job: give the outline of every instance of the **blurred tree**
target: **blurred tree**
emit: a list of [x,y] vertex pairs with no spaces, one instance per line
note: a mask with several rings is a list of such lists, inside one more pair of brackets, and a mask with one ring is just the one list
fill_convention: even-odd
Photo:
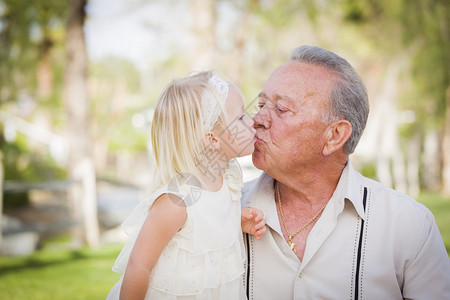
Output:
[[66,18],[67,2],[55,0],[43,1],[7,0],[3,0],[0,4],[0,89],[0,103],[7,101],[16,101],[19,91],[30,93],[36,89],[38,96],[48,96],[51,91],[53,80],[53,76],[51,68],[51,53],[59,29]]
[[[145,109],[149,106],[150,99],[140,97],[139,94],[141,92],[140,75],[132,63],[123,59],[109,56],[96,63],[92,63],[90,67],[89,86],[89,93],[91,100],[91,110],[95,117],[96,122],[92,124],[92,128],[95,163],[97,172],[103,172],[107,169],[108,153],[112,152],[115,153],[119,150],[123,151],[146,152],[146,132],[142,130],[143,137],[139,138],[139,133],[136,129],[132,127],[132,119],[134,114],[142,114]],[[119,174],[127,176],[123,169]],[[148,124],[140,124],[143,127]]]
[[437,131],[441,137],[442,173],[442,190],[446,197],[450,195],[450,78],[450,28],[449,24],[450,16],[450,2],[445,0],[424,0],[420,1],[405,1],[402,16],[405,28],[404,35],[405,42],[409,44],[413,43],[418,46],[412,64],[414,85],[416,93],[412,100],[415,104],[420,123],[425,125],[427,131]]
[[248,42],[248,38],[249,32],[251,28],[250,20],[252,15],[256,15],[260,10],[260,5],[259,0],[250,0],[246,1],[235,2],[235,5],[240,12],[239,20],[235,24],[235,34],[233,37],[233,51],[231,60],[233,63],[229,65],[229,76],[238,86],[242,84],[243,73],[244,65],[244,53],[245,47]]
[[[50,0],[45,2],[33,1],[19,1],[5,0],[0,3],[0,105],[6,110],[20,118],[38,120],[40,126],[47,130],[61,120],[60,107],[60,88],[62,81],[60,74],[61,64],[58,54],[62,53],[63,24],[66,18],[67,5],[65,1]],[[47,164],[49,160],[48,153],[34,149],[26,143],[20,143],[14,138],[5,136],[0,139],[0,148],[4,151],[5,161],[5,179],[30,181],[60,178],[61,174],[56,175],[52,172],[40,173],[36,170],[49,169],[55,167]],[[30,161],[27,171],[33,169],[37,172],[19,172],[19,161]],[[45,177],[51,174],[57,177]],[[16,157],[15,161],[9,157]],[[20,151],[11,151],[13,148]],[[6,144],[11,144],[11,148]],[[55,171],[59,172],[56,167]]]
[[66,42],[66,57],[64,98],[67,117],[67,140],[69,144],[69,162],[68,166],[70,178],[77,182],[69,191],[70,202],[72,206],[72,218],[82,221],[82,228],[74,228],[73,246],[77,247],[86,242],[91,246],[99,246],[99,226],[97,216],[96,181],[95,171],[92,153],[92,148],[89,113],[90,105],[87,90],[87,78],[88,60],[84,34],[85,8],[88,0],[69,0],[69,6]]
[[3,158],[3,154],[1,150],[0,151],[0,248],[2,245],[2,235],[3,237],[2,230],[2,226],[3,222],[2,218],[3,214],[3,189],[4,175]]
[[[61,90],[55,86],[55,80],[62,81],[62,77],[59,73],[62,65],[62,61],[56,61],[52,52],[56,45],[62,51],[64,31],[63,26],[68,18],[67,35],[67,62],[65,68],[65,92],[64,96],[67,109],[67,129],[70,142],[69,175],[73,179],[80,182],[79,188],[71,192],[74,218],[83,221],[85,225],[74,240],[82,243],[86,242],[95,246],[98,242],[98,226],[96,212],[95,174],[93,168],[90,146],[88,110],[89,106],[85,85],[87,73],[87,56],[84,41],[83,27],[85,16],[84,12],[86,1],[61,1],[55,0],[43,1],[6,0],[0,3],[1,20],[0,35],[0,103],[11,102],[18,102],[19,95],[24,94],[31,96],[32,101],[53,98],[50,113],[55,111],[59,118],[52,118],[46,110],[46,106],[38,105],[37,108],[45,108],[40,110],[46,120],[60,120],[60,113],[58,109],[61,104]],[[24,152],[31,152],[25,148]],[[28,112],[24,117],[30,116]]]
[[217,48],[216,39],[216,24],[217,20],[216,9],[216,0],[190,0],[190,8],[192,19],[192,31],[195,37],[194,47],[192,48],[190,57],[193,58],[191,62],[191,68],[195,70],[209,69],[212,64],[213,58]]
[[[404,87],[408,90],[403,92],[401,108],[415,111],[416,120],[412,124],[407,137],[409,144],[406,151],[410,153],[416,147],[412,144],[417,140],[414,135],[422,136],[420,142],[427,149],[434,148],[433,154],[424,153],[422,165],[426,186],[432,189],[441,186],[444,194],[450,195],[450,146],[450,119],[448,93],[450,85],[450,33],[449,28],[450,2],[443,0],[431,0],[413,1],[398,0],[394,1],[367,1],[372,15],[382,24],[387,23],[393,30],[382,30],[384,38],[389,38],[391,44],[397,44],[400,48],[396,52],[401,53],[409,59],[408,77],[413,82]],[[430,137],[440,137],[440,149],[426,144],[430,142],[434,143]],[[441,176],[435,176],[429,170],[441,169]],[[435,181],[442,181],[441,185]],[[384,29],[390,28],[380,27]]]
[[[448,110],[448,99],[450,63],[449,40],[449,12],[450,2],[443,0],[425,0],[421,1],[389,0],[371,1],[348,0],[340,2],[339,7],[342,12],[342,18],[348,22],[357,26],[357,30],[372,40],[371,50],[391,66],[387,70],[397,65],[399,72],[392,88],[398,91],[390,99],[397,104],[392,108],[414,111],[416,120],[408,125],[408,130],[402,130],[405,145],[404,154],[408,160],[407,171],[396,177],[398,182],[403,177],[409,177],[411,182],[418,182],[419,166],[418,160],[422,158],[421,167],[426,179],[427,188],[439,186],[436,181],[443,179],[443,191],[449,193],[450,189],[450,141],[449,127],[450,117]],[[442,150],[434,146],[433,137],[442,137],[439,142]],[[442,175],[435,177],[430,170],[440,169]],[[392,156],[395,163],[405,158]],[[398,154],[400,148],[399,144],[392,149]],[[397,113],[396,119],[401,122],[402,115]],[[420,148],[426,149],[425,153],[420,154]],[[400,134],[398,126],[395,133]],[[416,174],[411,178],[412,173]]]
[[214,60],[216,64],[222,62],[217,66],[241,88],[244,95],[248,95],[249,100],[253,100],[261,87],[263,82],[274,68],[286,60],[288,53],[294,45],[298,46],[301,41],[298,34],[299,28],[304,29],[303,23],[308,23],[312,18],[308,12],[315,6],[312,0],[295,1],[291,0],[269,0],[221,1],[217,0],[216,13],[218,28],[224,28],[223,24],[228,23],[228,30],[224,33],[223,29],[216,34],[217,51],[220,51],[220,59]]

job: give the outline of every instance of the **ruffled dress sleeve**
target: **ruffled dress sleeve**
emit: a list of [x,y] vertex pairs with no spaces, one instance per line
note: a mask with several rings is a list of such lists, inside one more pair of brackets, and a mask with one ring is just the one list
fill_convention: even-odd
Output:
[[[130,214],[125,220],[122,225],[123,230],[128,237],[128,239],[118,257],[113,265],[112,270],[117,273],[124,273],[132,250],[136,241],[138,235],[151,207],[156,199],[163,194],[169,192],[167,187],[163,187],[154,192],[146,199],[142,201],[134,208]],[[176,193],[170,190],[170,193],[174,194],[183,199],[182,193]]]
[[238,162],[235,158],[228,163],[228,164],[226,169],[224,173],[224,178],[227,185],[231,193],[232,201],[238,201],[239,203],[241,196],[241,190],[243,187],[243,176],[242,171]]

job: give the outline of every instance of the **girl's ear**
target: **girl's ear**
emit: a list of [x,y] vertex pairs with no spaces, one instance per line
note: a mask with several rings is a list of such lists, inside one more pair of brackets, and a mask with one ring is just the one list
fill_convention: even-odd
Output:
[[326,156],[330,155],[339,150],[342,149],[345,143],[351,135],[352,131],[352,126],[349,121],[343,120],[339,120],[328,127],[326,132],[325,141],[322,154]]
[[220,142],[216,137],[214,132],[213,131],[209,131],[205,133],[206,145],[210,150],[219,150],[220,148]]

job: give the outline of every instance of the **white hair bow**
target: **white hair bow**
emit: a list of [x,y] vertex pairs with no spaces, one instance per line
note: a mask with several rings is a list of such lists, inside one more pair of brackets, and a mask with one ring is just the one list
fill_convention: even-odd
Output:
[[[212,85],[217,91],[221,98],[216,100],[217,99],[204,98],[204,102],[202,106],[202,116],[204,129],[207,131],[211,130],[217,121],[224,106],[226,98],[227,98],[229,90],[229,84],[218,76],[214,75],[209,79],[208,83]],[[220,103],[217,101],[221,101]]]

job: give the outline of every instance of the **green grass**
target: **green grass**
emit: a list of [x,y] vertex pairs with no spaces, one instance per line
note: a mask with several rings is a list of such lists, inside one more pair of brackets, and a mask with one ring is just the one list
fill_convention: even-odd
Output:
[[425,193],[420,196],[417,200],[422,203],[429,208],[435,217],[436,223],[437,224],[441,234],[444,241],[445,246],[450,258],[450,198],[444,198],[440,195],[436,193]]
[[[79,251],[73,251],[67,250],[67,246],[60,246],[68,244],[60,240],[54,240],[45,244],[41,250],[28,257],[0,257],[0,299],[16,300],[31,299],[36,300],[83,299],[104,299],[115,282],[119,279],[120,275],[111,271],[112,266],[122,247],[122,244],[105,245],[95,250],[86,248]],[[427,206],[434,214],[448,252],[450,248],[450,199],[445,199],[437,194],[424,194],[417,199]]]
[[54,299],[104,299],[115,282],[119,279],[120,275],[111,271],[112,266],[123,245],[106,245],[97,250],[85,249],[78,251],[72,251],[55,248],[50,245],[28,257],[0,257],[0,298],[12,300],[25,299],[43,300]]

